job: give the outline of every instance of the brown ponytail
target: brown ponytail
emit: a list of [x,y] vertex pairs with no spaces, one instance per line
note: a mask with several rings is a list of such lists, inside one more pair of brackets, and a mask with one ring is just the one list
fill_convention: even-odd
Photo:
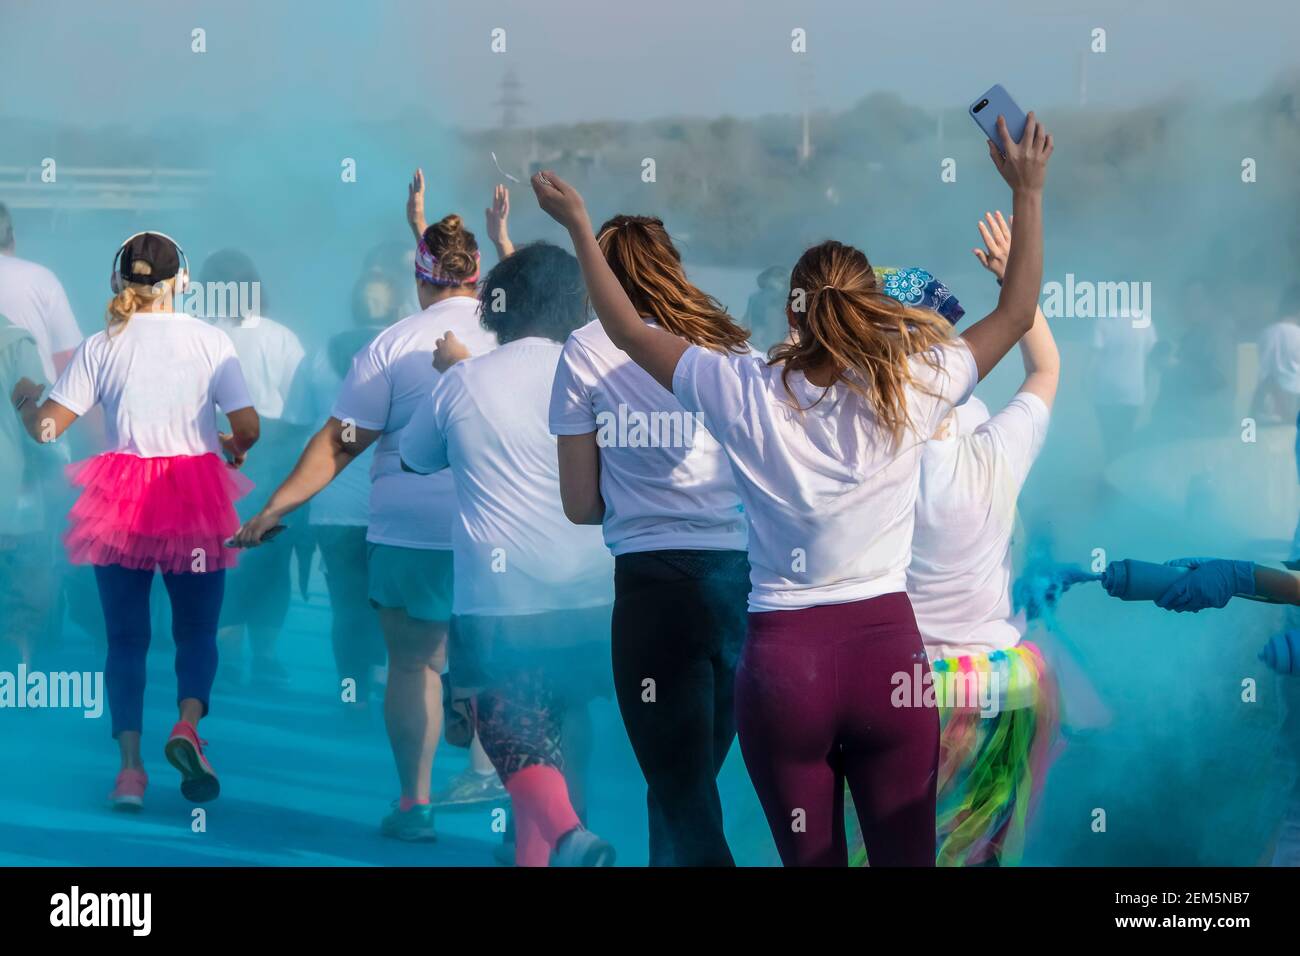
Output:
[[679,253],[659,218],[621,215],[610,219],[598,230],[597,241],[610,267],[640,315],[653,319],[668,331],[694,344],[717,351],[747,352],[749,332],[734,322],[718,301],[695,286],[686,278]]
[[864,398],[897,447],[910,423],[906,391],[914,382],[909,359],[919,354],[934,369],[941,364],[932,347],[952,340],[952,327],[933,311],[910,308],[883,293],[868,258],[858,249],[831,240],[805,251],[792,272],[790,310],[796,321],[794,340],[777,346],[772,352],[772,362],[785,362],[781,377],[789,396],[798,405],[788,380],[790,372],[830,367],[833,371],[832,383],[841,382]]

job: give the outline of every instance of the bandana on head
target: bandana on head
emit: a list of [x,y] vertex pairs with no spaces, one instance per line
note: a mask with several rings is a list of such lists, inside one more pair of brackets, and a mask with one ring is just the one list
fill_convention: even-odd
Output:
[[882,286],[883,293],[908,306],[932,310],[954,325],[964,316],[964,309],[949,289],[929,272],[919,268],[890,268],[875,269]]
[[428,283],[439,286],[456,286],[464,284],[471,284],[478,281],[480,256],[477,250],[474,254],[476,269],[472,276],[463,279],[447,275],[442,271],[438,259],[430,252],[422,236],[418,241],[415,257],[414,268],[415,273],[418,278]]

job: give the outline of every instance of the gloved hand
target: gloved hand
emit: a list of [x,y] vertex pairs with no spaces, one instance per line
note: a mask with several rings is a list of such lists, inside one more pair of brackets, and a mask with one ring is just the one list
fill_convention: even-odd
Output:
[[1178,612],[1195,612],[1210,607],[1223,608],[1235,594],[1255,595],[1254,566],[1253,562],[1206,558],[1181,558],[1166,562],[1166,565],[1187,567],[1192,569],[1173,583],[1155,603],[1161,608]]

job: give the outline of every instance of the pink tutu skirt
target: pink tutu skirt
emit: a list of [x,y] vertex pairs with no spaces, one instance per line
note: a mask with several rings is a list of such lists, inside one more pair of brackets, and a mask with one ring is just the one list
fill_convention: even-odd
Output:
[[76,564],[111,565],[176,573],[214,571],[234,567],[238,552],[223,545],[241,526],[233,502],[253,488],[252,482],[213,454],[149,458],[123,453],[105,453],[69,466],[69,482],[83,490],[70,512],[65,542],[70,561]]

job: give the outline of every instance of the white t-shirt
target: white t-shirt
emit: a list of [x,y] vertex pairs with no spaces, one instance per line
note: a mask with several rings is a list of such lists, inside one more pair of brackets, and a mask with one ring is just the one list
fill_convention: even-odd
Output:
[[330,415],[364,429],[383,431],[375,446],[371,478],[368,542],[419,549],[450,550],[451,530],[456,507],[451,474],[418,475],[402,471],[398,449],[400,433],[441,377],[432,364],[436,341],[451,330],[475,356],[495,348],[495,336],[480,327],[477,298],[453,295],[384,329],[367,348],[356,355]]
[[297,370],[304,357],[304,350],[297,336],[284,325],[262,316],[251,315],[241,318],[218,318],[212,323],[227,333],[234,344],[259,417],[276,420],[283,418],[285,405]]
[[600,490],[605,506],[603,529],[605,543],[614,555],[665,549],[746,550],[747,524],[727,459],[696,413],[686,412],[676,398],[612,343],[598,320],[592,322],[570,335],[559,362],[550,399],[550,433],[557,435],[585,435],[596,431],[600,454]]
[[[44,526],[45,497],[44,488],[58,459],[52,455],[53,449],[50,444],[38,445],[30,440],[18,414],[9,411],[0,414],[0,503],[0,539],[40,532]],[[42,363],[31,333],[12,325],[0,314],[0,395],[8,395],[18,381],[25,377],[34,382],[43,379]]]
[[921,448],[953,406],[965,400],[979,379],[974,359],[965,343],[957,339],[952,346],[933,350],[940,367],[934,369],[918,355],[911,360],[915,383],[908,393],[909,415],[914,425],[896,449],[864,400],[841,383],[827,391],[810,384],[800,372],[789,374],[790,387],[803,411],[793,407],[781,379],[782,365],[768,366],[761,358],[725,355],[693,346],[684,353],[674,374],[674,393],[686,409],[702,411],[706,425],[729,456],[750,526],[751,610],[762,611],[851,602],[906,589]]
[[98,332],[83,342],[54,386],[49,398],[80,416],[97,404],[103,405],[109,451],[149,458],[220,453],[216,411],[229,413],[253,405],[232,341],[223,331],[189,315],[174,313],[143,313],[134,315],[124,328]]
[[1051,413],[1045,403],[1031,392],[1018,393],[1007,406],[969,433],[928,442],[923,453],[907,589],[923,639],[932,659],[1004,650],[1016,645],[1027,630],[1024,613],[1013,613],[1011,592],[1012,570],[1010,547],[1019,492],[1046,438]]
[[1261,382],[1272,382],[1285,391],[1294,394],[1300,394],[1300,325],[1295,321],[1282,321],[1271,325],[1264,330],[1258,342],[1259,364],[1259,378]]
[[1143,327],[1134,327],[1134,317],[1101,317],[1095,320],[1093,338],[1095,357],[1093,368],[1093,398],[1100,405],[1142,406],[1146,400],[1146,368],[1148,357],[1158,341],[1154,324],[1149,322]]
[[562,346],[548,339],[532,337],[505,344],[491,353],[455,365],[416,412],[401,439],[401,456],[408,466],[426,473],[448,468],[454,477],[459,516],[454,528],[454,613],[501,616],[605,606],[613,603],[613,562],[596,527],[573,525],[564,515],[560,495],[556,441],[547,428],[547,409]]
[[[311,499],[308,524],[365,527],[369,520],[370,473],[373,466],[375,445],[371,445],[359,455],[323,489]],[[284,419],[288,424],[319,430],[330,416],[343,380],[331,361],[328,346],[316,348],[301,364],[284,410]]]
[[52,356],[75,348],[84,340],[62,285],[51,271],[41,265],[9,255],[0,254],[0,313],[8,317],[12,323],[30,332],[35,340],[46,380],[51,383],[57,375]]

